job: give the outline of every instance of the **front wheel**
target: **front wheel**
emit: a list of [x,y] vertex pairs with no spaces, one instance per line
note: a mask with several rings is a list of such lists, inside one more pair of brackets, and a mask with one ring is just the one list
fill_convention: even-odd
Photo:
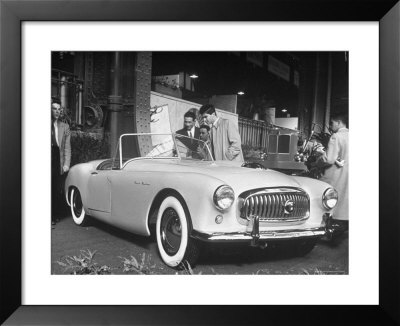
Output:
[[200,252],[198,244],[194,239],[190,238],[190,221],[180,201],[175,197],[171,196],[166,198],[165,198],[160,207],[157,218],[156,229],[156,233],[157,243],[160,255],[165,264],[174,268],[179,267],[187,262],[192,268],[196,262]]
[[79,190],[77,188],[73,188],[71,191],[70,198],[70,202],[71,212],[74,222],[78,225],[83,226],[87,224],[88,218],[85,212]]

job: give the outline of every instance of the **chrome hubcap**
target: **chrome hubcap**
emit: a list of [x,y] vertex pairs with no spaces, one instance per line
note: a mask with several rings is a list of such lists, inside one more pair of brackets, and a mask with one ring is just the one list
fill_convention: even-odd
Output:
[[82,211],[82,203],[80,195],[78,191],[76,189],[74,192],[72,205],[75,216],[79,217],[81,215]]
[[174,255],[178,252],[180,245],[182,237],[182,227],[177,212],[172,208],[167,208],[164,212],[161,218],[160,235],[161,240],[163,248],[168,255]]

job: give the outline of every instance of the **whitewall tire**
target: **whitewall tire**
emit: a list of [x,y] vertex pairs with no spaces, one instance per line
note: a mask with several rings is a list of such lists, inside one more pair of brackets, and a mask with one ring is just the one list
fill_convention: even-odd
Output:
[[72,217],[75,223],[75,224],[83,226],[87,223],[88,218],[85,212],[79,190],[77,188],[73,188],[71,191],[70,198],[70,204]]
[[160,255],[165,264],[171,267],[179,267],[186,262],[190,264],[193,267],[199,255],[199,248],[196,241],[190,238],[190,223],[183,207],[180,201],[175,197],[172,196],[165,198],[160,207],[158,213],[156,227],[156,233],[157,243]]

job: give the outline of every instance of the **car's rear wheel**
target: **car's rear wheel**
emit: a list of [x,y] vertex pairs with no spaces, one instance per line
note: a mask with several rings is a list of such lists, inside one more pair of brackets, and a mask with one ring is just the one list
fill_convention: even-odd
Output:
[[164,199],[160,207],[157,218],[156,229],[156,233],[157,243],[160,255],[164,262],[166,264],[171,267],[180,267],[187,263],[192,267],[194,266],[200,253],[198,244],[195,239],[190,238],[190,221],[181,202],[175,197],[171,196]]
[[70,204],[71,209],[71,213],[74,221],[77,225],[83,226],[87,224],[88,218],[85,212],[79,190],[76,188],[71,189],[70,200],[71,206]]

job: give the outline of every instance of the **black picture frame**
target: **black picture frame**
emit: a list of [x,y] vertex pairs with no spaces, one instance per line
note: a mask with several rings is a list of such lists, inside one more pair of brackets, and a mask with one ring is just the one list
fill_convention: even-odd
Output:
[[[1,73],[0,80],[0,249],[1,256],[0,271],[0,321],[6,325],[25,324],[55,325],[60,324],[129,324],[133,325],[206,324],[218,325],[223,324],[320,324],[396,325],[400,323],[399,248],[399,110],[400,106],[399,87],[399,36],[400,6],[396,0],[288,0],[284,1],[238,0],[154,0],[150,1],[128,0],[105,1],[100,0],[68,1],[61,0],[31,1],[0,0]],[[380,244],[379,282],[380,286],[379,305],[373,306],[206,306],[21,306],[21,179],[21,138],[21,22],[26,21],[133,21],[145,21],[380,21],[380,107],[379,154],[380,158],[379,187],[380,220],[379,227]],[[367,125],[365,141],[370,137],[378,137],[378,131],[370,131]],[[366,175],[368,171],[368,153],[365,160]],[[248,289],[249,297],[255,289]],[[322,295],[330,295],[321,291]]]

